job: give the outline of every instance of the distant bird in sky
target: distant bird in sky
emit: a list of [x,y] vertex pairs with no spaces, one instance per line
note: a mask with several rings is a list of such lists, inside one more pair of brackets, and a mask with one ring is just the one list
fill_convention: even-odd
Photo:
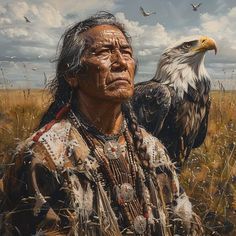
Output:
[[135,85],[135,91],[132,102],[133,108],[137,116],[139,123],[146,128],[148,132],[159,138],[166,147],[173,162],[175,162],[177,167],[181,167],[183,163],[188,157],[192,149],[200,146],[203,142],[206,135],[208,124],[208,117],[210,106],[210,100],[209,96],[210,86],[210,79],[204,64],[204,59],[206,51],[211,50],[217,50],[215,41],[209,37],[203,36],[192,36],[177,43],[167,48],[161,55],[155,76],[151,80],[142,82]]
[[202,3],[200,3],[196,5],[192,4],[191,3],[192,9],[193,11],[197,11],[199,7],[200,7]]
[[17,57],[15,56],[6,56],[6,58],[15,59]]
[[152,15],[152,14],[156,14],[156,12],[150,12],[146,11],[141,7],[140,6],[140,11],[142,14],[142,15],[146,17]]
[[31,23],[31,22],[25,15],[24,18],[26,22],[27,23]]
[[33,67],[32,70],[35,71],[38,69],[35,67]]

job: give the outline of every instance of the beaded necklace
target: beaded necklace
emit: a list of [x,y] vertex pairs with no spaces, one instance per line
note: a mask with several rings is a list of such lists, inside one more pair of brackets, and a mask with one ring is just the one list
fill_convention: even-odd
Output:
[[123,122],[120,131],[116,134],[106,134],[102,133],[102,131],[97,129],[94,125],[92,125],[82,113],[76,109],[75,113],[74,114],[80,122],[80,124],[88,133],[93,135],[95,137],[103,142],[105,142],[111,140],[115,141],[114,140],[118,141],[118,139],[123,133],[125,129],[125,122]]
[[[125,224],[126,230],[130,230],[142,235],[145,232],[147,232],[148,226],[148,219],[146,199],[144,199],[145,183],[139,171],[139,160],[134,150],[125,118],[119,134],[108,136],[103,134],[94,127],[90,125],[86,121],[81,115],[77,116],[71,111],[69,114],[69,118],[86,142],[92,154],[97,160],[104,178],[106,178],[108,183],[112,186],[111,190],[113,198],[118,204],[118,206],[125,218],[126,226]],[[127,159],[121,152],[121,147],[118,141],[124,135],[128,155]],[[99,149],[95,143],[103,147],[103,150]]]

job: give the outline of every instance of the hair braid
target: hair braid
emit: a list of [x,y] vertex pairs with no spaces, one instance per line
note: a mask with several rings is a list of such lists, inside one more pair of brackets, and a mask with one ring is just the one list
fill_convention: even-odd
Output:
[[147,152],[147,147],[143,142],[143,138],[141,130],[137,121],[136,115],[135,115],[130,103],[128,102],[122,104],[122,109],[127,119],[128,126],[131,133],[133,137],[134,145],[135,149],[138,153],[139,158],[144,166],[147,167],[149,166],[149,162],[150,158],[148,153]]

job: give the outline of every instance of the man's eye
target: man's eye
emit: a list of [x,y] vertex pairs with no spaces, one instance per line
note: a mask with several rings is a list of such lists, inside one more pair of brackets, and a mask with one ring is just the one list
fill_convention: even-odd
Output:
[[132,57],[133,53],[132,55],[132,51],[128,50],[123,50],[120,52],[124,55],[126,55]]
[[111,53],[110,49],[100,49],[102,50],[99,50],[95,53],[98,55],[106,55]]

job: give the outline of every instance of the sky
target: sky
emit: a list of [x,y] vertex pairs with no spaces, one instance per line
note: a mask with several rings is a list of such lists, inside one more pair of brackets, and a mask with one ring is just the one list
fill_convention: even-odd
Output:
[[[126,27],[129,33],[132,37],[132,45],[134,49],[135,56],[138,58],[139,66],[137,74],[135,78],[136,82],[151,79],[155,73],[159,57],[166,47],[186,36],[193,35],[206,35],[215,39],[218,47],[218,52],[215,56],[213,51],[207,52],[205,62],[206,67],[213,81],[213,85],[218,86],[218,80],[223,81],[227,87],[236,89],[236,0],[201,0],[202,5],[194,12],[190,3],[198,4],[198,1],[180,0],[60,0],[30,0],[26,1],[16,0],[0,0],[0,46],[1,50],[0,57],[0,88],[6,86],[12,88],[19,88],[44,87],[46,82],[55,76],[55,60],[59,40],[61,36],[67,28],[75,23],[84,19],[99,11],[104,10],[113,13]],[[157,13],[146,17],[142,16],[139,9],[141,5],[147,11],[154,11]],[[26,16],[32,23],[27,23],[23,16]]]

